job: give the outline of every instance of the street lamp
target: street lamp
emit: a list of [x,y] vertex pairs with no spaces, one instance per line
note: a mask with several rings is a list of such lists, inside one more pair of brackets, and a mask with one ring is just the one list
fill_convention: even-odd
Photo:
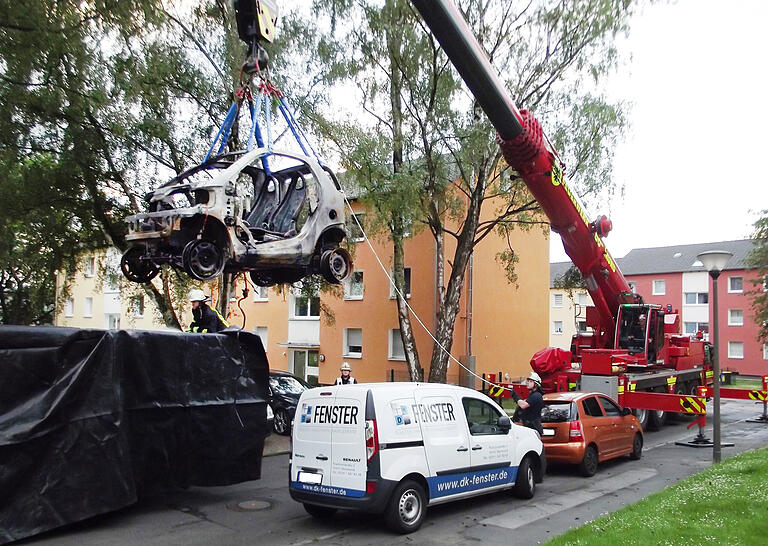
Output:
[[729,252],[720,250],[712,250],[699,253],[697,257],[708,272],[713,281],[713,312],[712,323],[714,352],[713,357],[714,395],[713,438],[713,462],[717,464],[721,460],[720,411],[720,379],[718,325],[718,278],[721,272],[733,254]]

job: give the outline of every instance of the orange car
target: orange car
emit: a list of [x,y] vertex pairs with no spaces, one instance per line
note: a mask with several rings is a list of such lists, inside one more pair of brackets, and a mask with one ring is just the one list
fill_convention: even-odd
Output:
[[599,462],[626,455],[633,459],[640,459],[644,442],[641,425],[629,409],[620,407],[616,402],[606,395],[598,393],[565,392],[545,394],[544,399],[545,406],[542,411],[543,442],[548,462],[557,463],[578,464],[581,472],[585,476],[591,476],[596,473]]

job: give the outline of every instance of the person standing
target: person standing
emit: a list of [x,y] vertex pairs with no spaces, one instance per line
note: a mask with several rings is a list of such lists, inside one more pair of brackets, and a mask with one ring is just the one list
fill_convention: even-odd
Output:
[[340,370],[342,375],[335,380],[335,385],[356,384],[357,380],[351,376],[351,369],[350,365],[345,361],[341,366]]
[[515,421],[519,420],[524,426],[538,431],[539,435],[543,435],[543,428],[541,422],[541,413],[544,406],[543,396],[540,376],[535,372],[531,372],[529,376],[526,380],[526,386],[529,391],[529,395],[525,400],[513,390],[512,397],[518,405],[518,409],[515,413]]
[[191,303],[192,307],[193,321],[190,325],[189,332],[198,333],[216,333],[230,326],[217,310],[209,307],[206,302],[208,298],[201,289],[192,289],[189,294],[188,299]]

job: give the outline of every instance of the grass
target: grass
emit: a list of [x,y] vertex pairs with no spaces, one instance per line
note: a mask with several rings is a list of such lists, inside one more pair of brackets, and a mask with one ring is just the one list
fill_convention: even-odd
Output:
[[566,545],[667,544],[671,545],[728,544],[768,544],[768,447],[732,456],[721,463],[682,481],[637,503],[572,530],[546,543],[551,546]]
[[762,390],[762,380],[758,379],[748,379],[737,377],[732,377],[732,381],[730,385],[722,385],[723,387],[730,388],[751,389],[758,390]]

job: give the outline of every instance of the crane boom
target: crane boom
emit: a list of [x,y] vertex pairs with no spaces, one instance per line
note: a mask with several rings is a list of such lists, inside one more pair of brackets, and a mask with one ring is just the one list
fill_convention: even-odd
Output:
[[614,341],[616,320],[621,303],[641,303],[640,297],[632,293],[628,283],[602,241],[612,226],[604,215],[592,223],[588,220],[576,196],[566,184],[560,159],[534,116],[526,110],[518,110],[461,13],[450,0],[411,0],[497,131],[499,144],[507,162],[521,177],[549,219],[553,231],[560,234],[566,252],[581,273],[594,303],[597,315],[588,319],[588,323],[595,331],[594,347],[609,347]]

